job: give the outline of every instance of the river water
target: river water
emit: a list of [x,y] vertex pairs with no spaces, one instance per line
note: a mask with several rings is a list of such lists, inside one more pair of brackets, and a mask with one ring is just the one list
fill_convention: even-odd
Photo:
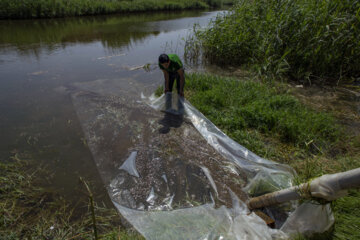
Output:
[[[184,49],[184,39],[195,23],[204,26],[214,17],[223,11],[202,12],[196,11],[185,11],[187,12],[119,15],[59,19],[4,21],[0,22],[0,128],[1,135],[0,144],[0,160],[5,160],[17,154],[24,157],[24,152],[46,167],[50,174],[47,178],[48,185],[68,196],[76,196],[79,175],[91,181],[99,193],[106,194],[82,129],[70,94],[64,94],[64,89],[73,83],[90,82],[102,79],[135,79],[137,86],[134,96],[140,97],[140,92],[149,95],[162,83],[162,74],[156,66],[157,58],[163,52],[173,52],[182,57]],[[139,66],[148,65],[147,70]]]

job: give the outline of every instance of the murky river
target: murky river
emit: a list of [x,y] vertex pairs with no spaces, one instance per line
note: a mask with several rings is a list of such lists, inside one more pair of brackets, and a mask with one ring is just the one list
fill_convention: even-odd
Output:
[[[49,177],[50,185],[66,194],[73,195],[76,191],[78,177],[82,176],[91,181],[101,189],[102,184],[73,105],[70,94],[65,94],[61,89],[74,83],[89,82],[100,79],[133,79],[138,84],[133,94],[140,98],[141,91],[148,95],[162,83],[162,73],[156,68],[157,56],[164,52],[173,52],[183,57],[183,39],[195,23],[206,25],[210,19],[220,13],[219,11],[209,12],[186,11],[188,12],[120,15],[60,19],[40,20],[0,21],[0,28],[0,157],[3,161],[18,152],[28,152],[41,163],[45,163],[48,169],[53,174]],[[136,67],[149,64],[149,71]]]

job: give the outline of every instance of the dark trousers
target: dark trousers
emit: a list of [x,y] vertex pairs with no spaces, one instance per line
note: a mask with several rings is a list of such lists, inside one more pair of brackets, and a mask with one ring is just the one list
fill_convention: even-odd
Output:
[[[177,93],[180,94],[180,76],[177,72],[173,73],[169,72],[169,91],[172,92],[173,86],[175,81],[176,81],[176,85]],[[181,89],[182,91],[183,93],[183,89]],[[185,86],[185,83],[184,84]],[[183,87],[184,89],[184,86]]]
[[[171,94],[175,80],[176,82],[177,93],[180,94],[180,76],[177,72],[175,73],[169,73],[169,93],[166,94],[166,105],[165,103],[166,110],[167,110],[171,109],[172,105],[172,94]],[[184,106],[183,101],[185,100],[179,96],[178,100],[177,101],[178,110],[177,114],[181,114],[181,116],[184,112]],[[183,89],[181,89],[182,91],[183,93]],[[184,84],[185,86],[185,81]]]

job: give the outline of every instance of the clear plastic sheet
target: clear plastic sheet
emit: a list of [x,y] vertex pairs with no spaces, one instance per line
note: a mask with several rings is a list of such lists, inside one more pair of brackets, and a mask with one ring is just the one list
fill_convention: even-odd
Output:
[[[159,98],[140,96],[139,89],[145,89],[133,79],[108,79],[75,84],[68,89],[94,159],[111,198],[121,215],[143,235],[149,239],[287,239],[285,231],[269,228],[262,219],[248,210],[245,203],[248,199],[250,194],[255,196],[265,192],[277,190],[291,186],[294,172],[290,167],[261,158],[229,138],[184,99],[174,94],[163,95]],[[263,210],[278,221],[277,227],[281,227],[291,209],[274,208]],[[288,224],[287,233],[297,232],[296,225]],[[320,232],[324,229],[316,229]]]
[[307,236],[311,236],[316,233],[322,233],[329,230],[332,226],[334,224],[335,220],[330,207],[330,204],[323,205],[315,204],[308,202],[301,205],[292,213],[284,224],[280,229],[290,235],[300,233]]
[[[292,179],[295,172],[289,166],[273,162],[262,158],[245,148],[227,136],[187,101],[177,96],[177,94],[166,94],[157,99],[151,98],[150,104],[154,109],[175,114],[182,114],[185,108],[186,117],[191,121],[194,126],[213,148],[217,150],[222,156],[238,166],[247,175],[248,183],[244,190],[254,196],[263,194],[266,192],[271,192],[292,186]],[[260,189],[264,184],[268,186],[264,191]],[[176,95],[169,98],[169,95]]]
[[200,206],[189,208],[179,209],[171,211],[141,211],[125,208],[114,201],[114,204],[123,216],[131,222],[136,229],[148,239],[197,239],[202,240],[229,239],[260,240],[283,239],[288,239],[288,237],[284,232],[274,229],[269,228],[262,219],[255,214],[248,211],[245,204],[235,198],[231,209],[222,206],[216,209],[213,204],[205,204]]
[[137,172],[135,160],[136,160],[137,152],[135,151],[133,152],[131,152],[131,153],[127,160],[125,160],[125,161],[119,169],[122,169],[129,173],[129,174],[138,178],[140,177],[138,172]]
[[352,179],[358,178],[359,174],[350,174],[353,173],[359,172],[359,169],[354,169],[354,170],[343,173],[324,175],[311,181],[310,186],[310,191],[312,196],[315,197],[326,199],[327,201],[331,201],[336,199],[347,195],[347,190],[342,188],[346,187],[345,186],[341,186],[340,182],[341,176],[345,176],[348,172],[348,177],[345,179],[349,179],[354,178]]

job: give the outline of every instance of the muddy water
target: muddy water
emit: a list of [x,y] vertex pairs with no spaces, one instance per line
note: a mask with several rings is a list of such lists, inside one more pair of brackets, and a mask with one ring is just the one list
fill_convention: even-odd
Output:
[[[127,103],[132,99],[139,99],[141,92],[148,96],[162,81],[162,76],[156,65],[157,56],[163,52],[175,52],[181,57],[183,53],[183,38],[195,22],[204,25],[220,12],[179,12],[171,13],[121,15],[46,20],[18,21],[0,21],[0,160],[3,161],[17,153],[25,152],[30,153],[34,159],[48,168],[50,174],[44,178],[49,186],[71,198],[79,192],[78,179],[80,175],[93,183],[94,189],[101,198],[106,198],[106,192],[97,167],[94,161],[94,151],[90,151],[89,142],[79,119],[79,111],[76,107],[78,95],[68,90],[83,82],[94,82],[104,79],[111,79],[128,84],[136,84],[136,88],[125,88],[126,96],[120,96],[116,101],[124,107],[117,114],[124,112],[130,122],[139,119],[143,120],[151,116],[153,120],[162,115],[144,115],[141,109],[133,109]],[[117,146],[112,154],[122,161],[135,149],[140,157],[144,154],[152,154],[155,158],[159,156],[145,148],[141,148],[136,137],[148,123],[144,123],[136,129],[122,129],[117,132]],[[155,178],[160,174],[154,170],[165,169],[169,171],[181,170],[191,178],[195,176],[204,179],[203,172],[189,160],[184,162],[175,156],[170,167],[166,165],[157,166],[155,162],[143,166],[138,171],[143,176],[145,171],[153,171],[148,175]],[[204,202],[208,199],[200,199],[200,195],[209,197],[210,187],[201,182],[192,191],[197,201]],[[163,141],[167,141],[162,134],[149,141],[156,145]],[[191,138],[186,146],[176,145],[173,150],[180,156],[181,149],[188,149]],[[172,189],[170,193],[179,192],[176,196],[180,196],[185,184],[177,189]],[[149,208],[144,195],[135,196]],[[144,183],[138,187],[150,192],[149,184]],[[118,178],[117,171],[111,175],[109,170],[109,181]],[[154,191],[172,187],[159,184]],[[104,138],[114,130],[103,130]],[[171,172],[167,172],[169,182],[178,180],[171,178]],[[110,170],[120,163],[107,164]],[[200,189],[208,194],[195,194]],[[140,66],[148,65],[147,72]],[[83,96],[88,96],[89,92],[84,91]],[[146,141],[146,131],[142,141]]]

